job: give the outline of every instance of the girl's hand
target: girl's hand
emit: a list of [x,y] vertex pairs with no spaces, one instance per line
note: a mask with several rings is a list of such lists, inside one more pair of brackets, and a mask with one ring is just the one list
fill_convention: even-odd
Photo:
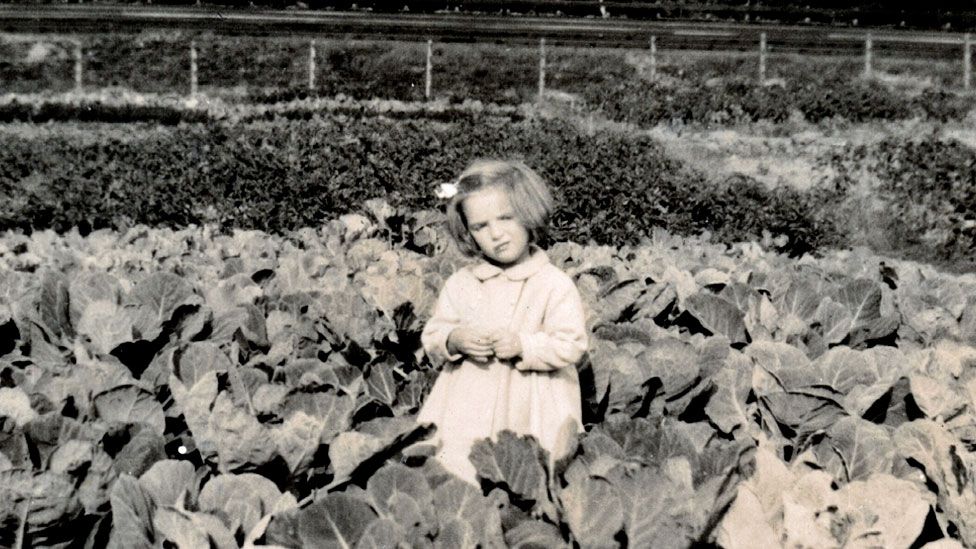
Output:
[[493,351],[496,357],[503,360],[510,359],[521,355],[522,351],[521,342],[517,333],[509,331],[503,331],[496,334],[493,346]]
[[487,330],[470,326],[461,326],[451,331],[448,337],[447,344],[448,350],[453,353],[460,353],[468,356],[476,360],[485,361],[494,354],[493,347],[495,339],[491,332]]

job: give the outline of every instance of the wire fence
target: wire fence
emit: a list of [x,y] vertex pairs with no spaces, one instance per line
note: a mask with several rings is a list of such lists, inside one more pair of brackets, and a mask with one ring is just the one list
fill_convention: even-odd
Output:
[[[232,88],[247,85],[269,88],[288,88],[314,94],[328,94],[337,90],[328,73],[336,70],[336,78],[402,86],[411,90],[408,96],[427,101],[438,96],[438,84],[465,78],[487,84],[492,71],[509,71],[512,80],[523,79],[523,87],[528,84],[532,58],[537,57],[535,98],[544,98],[549,91],[554,49],[541,37],[534,55],[529,47],[513,53],[513,48],[502,46],[504,54],[483,60],[477,52],[439,65],[438,61],[447,57],[444,51],[435,51],[438,46],[449,47],[429,39],[424,43],[408,43],[397,50],[371,50],[367,40],[359,49],[337,47],[334,39],[285,40],[263,37],[184,38],[166,39],[141,36],[108,39],[83,36],[20,35],[9,33],[0,35],[0,92],[65,91],[64,57],[70,57],[71,75],[70,89],[77,92],[119,85],[119,81],[168,92],[196,96],[204,89]],[[968,34],[941,39],[959,41],[959,60],[932,60],[956,66],[955,74],[937,78],[942,86],[968,92],[972,89],[972,37]],[[687,51],[662,49],[661,36],[649,35],[644,51],[627,50],[641,56],[640,70],[652,79],[659,76],[664,66],[674,67],[673,56]],[[754,83],[766,85],[775,71],[777,59],[765,32],[759,32],[756,39]],[[878,43],[891,39],[866,32],[861,38],[863,45],[861,77],[872,78],[879,69]],[[584,77],[593,76],[606,80],[622,76],[620,68],[616,73],[606,67],[568,68],[565,52],[556,55],[555,73]],[[379,60],[359,71],[351,70],[359,55]],[[737,70],[748,69],[751,54],[739,52]],[[49,59],[45,60],[44,44],[61,46]],[[478,44],[454,45],[450,48],[476,48]],[[305,73],[300,83],[295,75]],[[570,56],[582,48],[571,48]],[[457,74],[457,70],[468,71],[468,75]],[[719,56],[729,52],[710,52]]]

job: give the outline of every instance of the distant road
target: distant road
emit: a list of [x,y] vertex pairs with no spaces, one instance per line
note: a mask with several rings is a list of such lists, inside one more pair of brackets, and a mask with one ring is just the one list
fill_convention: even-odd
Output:
[[[660,22],[617,19],[589,19],[513,16],[481,16],[457,14],[384,14],[317,11],[221,10],[213,8],[85,5],[0,5],[0,31],[10,33],[87,33],[120,31],[133,32],[148,29],[182,29],[234,35],[287,35],[373,39],[433,40],[444,42],[484,42],[531,44],[544,37],[548,44],[559,45],[646,48],[654,35],[659,49],[712,50],[752,50],[758,47],[760,33],[765,31],[771,52],[840,55],[862,53],[867,30],[854,28],[713,24],[698,22]],[[963,35],[958,32],[871,31],[874,51],[879,55],[906,57],[941,58],[962,57]]]

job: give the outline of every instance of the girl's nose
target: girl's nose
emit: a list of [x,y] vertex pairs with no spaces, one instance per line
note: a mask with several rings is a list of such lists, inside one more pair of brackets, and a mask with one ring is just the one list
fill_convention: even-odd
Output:
[[497,238],[502,236],[502,229],[500,225],[496,223],[489,223],[489,233],[492,238]]

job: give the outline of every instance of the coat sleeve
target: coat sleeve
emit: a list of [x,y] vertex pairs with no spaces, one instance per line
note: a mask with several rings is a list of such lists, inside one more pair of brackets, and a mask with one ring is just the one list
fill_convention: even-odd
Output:
[[439,366],[445,363],[458,361],[462,358],[462,354],[451,354],[446,347],[447,340],[451,332],[461,324],[461,318],[452,296],[452,279],[449,278],[441,292],[436,303],[431,317],[426,324],[421,335],[421,340],[424,350],[430,359],[435,365]]
[[519,334],[522,350],[521,359],[515,363],[516,369],[526,371],[549,371],[577,364],[587,349],[587,337],[585,323],[585,315],[581,297],[572,280],[567,277],[561,277],[561,282],[555,286],[547,301],[543,319],[542,330],[537,332],[523,332]]

